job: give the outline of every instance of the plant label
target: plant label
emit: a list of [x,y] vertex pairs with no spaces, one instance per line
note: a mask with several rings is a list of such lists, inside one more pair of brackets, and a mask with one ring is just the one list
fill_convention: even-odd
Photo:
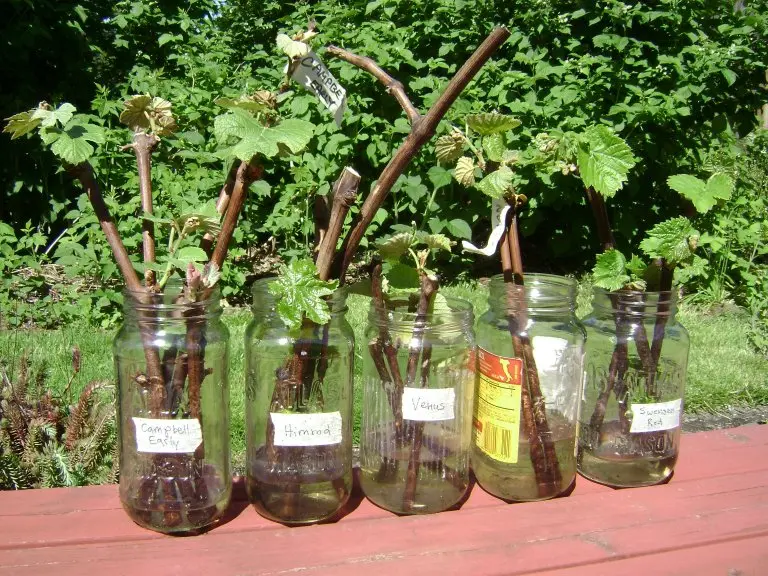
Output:
[[454,388],[444,388],[436,389],[405,387],[403,391],[402,402],[403,419],[418,421],[441,421],[454,419],[455,393]]
[[506,200],[493,198],[491,208],[491,217],[492,229],[485,247],[480,248],[467,241],[462,241],[462,246],[464,251],[489,256],[493,255],[496,251],[499,242],[506,228],[506,215],[510,208]]
[[195,452],[202,442],[202,433],[199,419],[153,419],[133,417],[137,447],[137,452],[148,453],[181,454],[190,454]]
[[340,127],[346,105],[346,91],[328,70],[319,58],[313,51],[299,60],[298,64],[292,74],[293,80],[315,95],[326,108],[333,113],[336,124]]
[[651,432],[673,429],[680,425],[680,419],[682,404],[681,399],[657,403],[640,404],[636,403],[631,404],[632,416],[632,421],[630,433]]
[[476,446],[491,458],[501,462],[515,464],[518,460],[519,438],[522,392],[522,359],[499,356],[481,348],[477,350],[478,367],[477,399],[473,421],[473,439]]
[[339,411],[325,413],[309,413],[303,414],[269,413],[274,427],[274,446],[296,447],[317,446],[340,444],[342,440],[342,418]]

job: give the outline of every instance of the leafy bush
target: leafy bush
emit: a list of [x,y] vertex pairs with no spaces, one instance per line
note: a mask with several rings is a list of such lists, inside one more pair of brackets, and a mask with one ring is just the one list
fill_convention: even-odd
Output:
[[[628,143],[638,161],[625,188],[608,204],[619,248],[629,254],[654,223],[685,212],[686,204],[667,184],[668,176],[685,173],[708,177],[713,160],[733,170],[758,154],[734,152],[739,136],[751,133],[756,123],[754,111],[768,99],[763,85],[768,59],[768,3],[758,0],[740,12],[726,2],[656,0],[632,5],[615,0],[535,2],[427,0],[321,1],[302,3],[197,0],[189,4],[167,0],[124,0],[106,8],[97,2],[45,2],[68,27],[51,29],[62,44],[74,34],[63,61],[87,62],[82,84],[41,89],[32,77],[18,77],[13,108],[2,108],[6,116],[35,104],[41,98],[74,100],[82,111],[90,99],[93,122],[105,127],[106,141],[93,161],[122,236],[140,242],[140,210],[132,155],[120,149],[131,137],[116,121],[124,98],[149,92],[171,100],[181,128],[153,157],[153,187],[170,214],[215,197],[230,167],[214,156],[213,117],[222,112],[214,100],[279,85],[284,61],[273,45],[278,32],[294,33],[315,17],[321,34],[316,44],[333,43],[375,59],[405,84],[414,101],[429,107],[449,78],[495,23],[506,23],[513,35],[459,100],[437,132],[441,137],[469,113],[497,111],[519,117],[523,124],[506,146],[523,151],[535,146],[542,134],[582,130],[603,123]],[[307,256],[312,233],[312,197],[327,192],[340,169],[350,162],[370,184],[410,127],[394,101],[366,74],[317,50],[348,91],[349,111],[339,129],[308,93],[296,93],[289,106],[292,115],[318,125],[312,145],[292,167],[267,164],[264,184],[253,189],[222,276],[223,295],[232,301],[248,299],[246,285],[258,258],[275,248],[282,256]],[[61,318],[95,304],[91,321],[105,325],[114,321],[121,298],[110,285],[119,278],[83,196],[71,207],[72,183],[53,172],[51,158],[34,151],[21,159],[15,150],[5,157],[1,184],[7,210],[1,217],[14,229],[0,231],[0,250],[11,253],[6,270],[14,269],[11,288],[4,278],[2,308],[15,312],[14,324],[41,320],[46,296],[57,293]],[[520,218],[527,262],[531,269],[574,272],[590,267],[598,248],[581,182],[532,163],[517,172],[515,187],[531,204]],[[429,231],[467,240],[487,235],[491,200],[452,181],[449,169],[435,165],[431,144],[398,182],[370,229],[374,240],[390,233],[393,226],[424,222]],[[725,263],[734,287],[759,269],[761,253],[751,259],[740,218],[759,219],[758,184],[743,173],[733,199],[717,206],[697,228],[720,238],[742,233],[738,242],[705,244],[711,262]],[[104,286],[100,295],[87,297],[65,284],[51,284],[45,274],[18,275],[18,268],[36,270],[35,266],[62,265],[68,274]],[[450,275],[495,273],[497,265],[492,259],[475,259],[456,251],[440,265]],[[23,12],[20,1],[13,4],[33,27],[44,26],[42,12]],[[29,198],[44,199],[42,212],[31,215]],[[745,303],[759,298],[759,284],[753,293],[738,298]],[[39,70],[48,66],[38,58],[30,63]],[[16,46],[21,32],[10,30]],[[698,282],[703,291],[714,284]]]

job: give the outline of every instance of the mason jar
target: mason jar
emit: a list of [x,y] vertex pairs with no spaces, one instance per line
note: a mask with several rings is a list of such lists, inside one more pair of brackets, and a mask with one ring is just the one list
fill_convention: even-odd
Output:
[[486,491],[502,499],[513,501],[531,501],[552,498],[568,489],[575,479],[576,434],[582,378],[582,368],[585,334],[575,315],[576,282],[572,279],[548,274],[526,274],[524,286],[506,283],[501,275],[492,278],[489,286],[488,311],[480,317],[477,328],[478,362],[473,424],[472,467],[478,482]]
[[366,333],[367,350],[363,352],[363,399],[360,441],[361,462],[360,481],[363,492],[376,505],[396,513],[411,514],[439,512],[452,507],[462,499],[469,487],[469,455],[475,352],[472,305],[463,300],[438,296],[433,312],[420,316],[410,310],[408,299],[389,301],[385,310],[372,301]]
[[330,519],[340,511],[349,498],[352,488],[352,450],[354,334],[346,319],[346,291],[339,289],[329,299],[330,321],[321,326],[307,320],[295,331],[289,330],[276,313],[277,300],[267,289],[274,278],[258,280],[253,287],[253,318],[245,333],[246,394],[245,398],[247,491],[250,502],[261,515],[284,524],[308,524]]
[[617,487],[630,487],[656,484],[664,481],[672,474],[678,456],[689,343],[687,332],[675,319],[677,297],[674,291],[652,292],[625,291],[611,292],[595,288],[592,314],[583,321],[587,331],[585,391],[582,402],[579,432],[578,467],[581,475],[597,482]]
[[228,330],[221,321],[221,310],[217,288],[201,301],[191,302],[184,297],[182,284],[170,282],[162,294],[124,290],[124,322],[113,342],[118,388],[118,412],[120,451],[120,469],[119,492],[122,505],[131,518],[141,526],[165,533],[194,532],[219,520],[230,501],[232,488],[229,440]]

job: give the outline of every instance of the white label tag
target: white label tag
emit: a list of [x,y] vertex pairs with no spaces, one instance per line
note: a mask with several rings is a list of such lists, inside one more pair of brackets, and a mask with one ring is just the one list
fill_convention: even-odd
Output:
[[564,350],[568,347],[568,341],[562,338],[546,336],[534,336],[532,340],[533,354],[538,372],[542,372],[556,369]]
[[497,246],[505,230],[506,218],[507,213],[510,207],[506,200],[493,198],[492,203],[492,210],[491,219],[492,229],[485,247],[479,248],[473,244],[467,241],[462,241],[462,247],[466,252],[481,254],[487,256],[491,256],[496,252]]
[[672,401],[656,403],[642,404],[634,403],[631,405],[632,415],[632,422],[629,433],[662,431],[675,428],[680,425],[680,419],[682,400],[678,399]]
[[296,67],[292,74],[293,80],[300,84],[315,95],[327,109],[333,113],[336,124],[340,127],[346,105],[346,91],[328,70],[319,58],[313,51],[305,56],[300,58]]
[[274,429],[274,445],[294,447],[317,446],[338,444],[342,442],[342,419],[340,411],[328,413],[290,414],[284,413],[270,413]]
[[189,453],[194,453],[203,440],[199,419],[153,419],[133,417],[137,447],[137,452],[174,454]]
[[405,387],[403,391],[402,402],[403,419],[418,421],[435,421],[450,420],[454,418],[455,390],[451,388],[434,389]]

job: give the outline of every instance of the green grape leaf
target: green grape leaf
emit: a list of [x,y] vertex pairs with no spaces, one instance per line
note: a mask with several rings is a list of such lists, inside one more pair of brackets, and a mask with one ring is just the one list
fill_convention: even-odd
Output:
[[597,256],[595,265],[592,272],[594,285],[609,291],[614,291],[622,289],[630,281],[630,277],[626,273],[626,260],[622,253],[614,249],[610,249]]
[[41,126],[47,128],[56,126],[57,124],[64,126],[70,121],[76,109],[71,103],[64,103],[53,111],[43,107],[42,106],[33,112],[33,117],[41,118]]
[[577,163],[582,180],[586,187],[592,187],[599,193],[607,198],[613,197],[627,179],[628,172],[637,162],[631,150],[624,140],[616,135],[607,126],[599,125],[589,127],[582,136],[582,141],[577,154]]
[[29,110],[11,116],[5,119],[7,122],[2,132],[11,134],[11,138],[12,140],[20,137],[33,131],[40,125],[42,121],[39,117],[35,117],[34,114],[37,110]]
[[277,35],[276,42],[278,49],[285,53],[290,59],[306,56],[310,50],[308,45],[302,42],[296,41],[292,39],[287,35],[282,33]]
[[174,258],[183,262],[186,264],[192,262],[208,262],[208,256],[203,249],[195,246],[187,246],[181,248],[174,253]]
[[434,295],[432,302],[431,301],[430,313],[434,315],[441,315],[450,314],[452,311],[447,299],[439,290]]
[[502,133],[521,125],[521,121],[514,117],[494,112],[490,113],[471,114],[466,117],[466,124],[473,130],[479,134],[484,136],[492,134]]
[[431,250],[437,251],[442,250],[449,252],[454,244],[448,237],[442,234],[426,234],[421,241]]
[[668,186],[692,202],[698,213],[705,214],[717,204],[718,200],[730,200],[734,187],[734,183],[731,177],[723,173],[714,173],[707,182],[688,174],[671,175],[667,180]]
[[171,112],[172,104],[168,101],[159,97],[153,97],[149,94],[133,96],[124,101],[124,109],[120,115],[119,120],[133,131],[143,130],[161,136],[169,135],[177,129],[176,122]]
[[485,194],[493,198],[503,198],[511,189],[513,178],[513,172],[508,166],[502,166],[497,170],[492,172],[483,178],[480,182],[476,184],[476,188]]
[[686,217],[678,217],[659,223],[650,230],[647,237],[640,244],[640,248],[649,258],[663,258],[670,267],[690,260],[698,242],[698,233]]
[[414,241],[414,236],[412,232],[400,232],[386,238],[380,239],[377,243],[377,247],[381,256],[385,260],[393,260],[395,261],[408,252]]
[[699,277],[706,276],[709,268],[709,260],[706,259],[694,254],[694,255],[690,264],[676,267],[674,271],[674,283],[686,285],[685,284],[694,278]]
[[488,159],[493,162],[501,162],[504,156],[504,152],[507,151],[503,134],[497,133],[483,137],[482,141],[482,145]]
[[410,289],[419,288],[420,284],[419,272],[412,266],[398,262],[385,262],[382,268],[382,272],[389,286],[394,289]]
[[644,276],[647,266],[645,262],[638,256],[633,254],[630,260],[626,264],[626,269],[629,274],[633,277],[640,278]]
[[265,90],[259,90],[253,94],[241,96],[236,99],[222,97],[215,100],[215,103],[219,106],[232,109],[237,108],[249,111],[255,113],[274,110],[277,105],[275,93]]
[[231,139],[236,141],[234,145],[221,151],[221,155],[226,156],[233,155],[243,161],[248,161],[257,154],[261,154],[267,157],[277,156],[280,152],[280,145],[284,146],[294,154],[300,152],[308,144],[312,137],[315,126],[310,122],[298,119],[286,119],[273,126],[269,127],[262,125],[246,111],[239,109],[234,109],[230,112],[216,117],[214,121],[214,132],[219,142],[228,143]]
[[328,304],[322,297],[331,295],[338,286],[338,280],[324,281],[317,278],[317,270],[315,264],[309,259],[292,260],[287,266],[282,264],[278,278],[269,284],[269,290],[277,299],[276,310],[281,319],[291,331],[301,327],[303,316],[320,325],[327,323],[331,317]]
[[474,160],[468,157],[460,157],[454,170],[454,177],[462,186],[469,187],[475,184],[475,180],[474,171],[475,167]]
[[438,137],[435,143],[435,151],[438,162],[446,164],[452,163],[462,155],[464,144],[464,140],[460,133],[453,132],[450,134]]

